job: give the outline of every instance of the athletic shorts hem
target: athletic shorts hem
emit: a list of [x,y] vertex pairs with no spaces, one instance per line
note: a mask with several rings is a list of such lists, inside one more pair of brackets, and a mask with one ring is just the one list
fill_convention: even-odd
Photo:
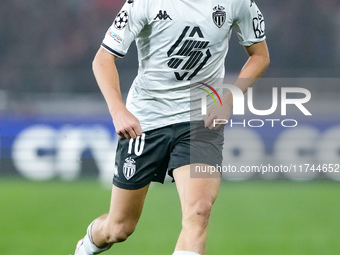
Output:
[[120,182],[114,179],[113,181],[113,185],[114,185],[119,188],[126,190],[137,190],[142,188],[146,186],[152,182],[151,180],[146,181],[148,182],[137,183],[133,183],[129,184]]

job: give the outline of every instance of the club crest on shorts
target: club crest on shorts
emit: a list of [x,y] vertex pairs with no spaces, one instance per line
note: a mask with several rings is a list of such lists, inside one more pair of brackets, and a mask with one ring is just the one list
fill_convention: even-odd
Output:
[[131,179],[134,175],[136,171],[136,169],[135,160],[130,157],[125,159],[125,162],[123,166],[123,173],[124,175],[127,180]]
[[224,10],[226,9],[222,6],[218,5],[213,8],[214,12],[212,14],[212,18],[215,24],[218,28],[221,28],[225,22],[226,18],[226,12]]

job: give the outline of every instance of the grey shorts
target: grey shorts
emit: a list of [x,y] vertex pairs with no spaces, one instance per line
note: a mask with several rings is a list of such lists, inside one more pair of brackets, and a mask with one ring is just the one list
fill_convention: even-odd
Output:
[[167,172],[172,178],[172,171],[177,168],[187,165],[197,163],[212,165],[221,165],[222,161],[223,137],[223,129],[219,130],[210,130],[204,127],[204,121],[199,121],[195,122],[186,122],[174,124],[145,132],[142,136],[135,139],[127,139],[121,138],[118,143],[115,164],[115,168],[113,180],[113,184],[118,187],[124,189],[133,190],[141,188],[153,181],[163,183]]

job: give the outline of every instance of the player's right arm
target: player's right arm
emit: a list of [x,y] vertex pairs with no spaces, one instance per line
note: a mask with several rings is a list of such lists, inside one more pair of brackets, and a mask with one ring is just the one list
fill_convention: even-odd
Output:
[[123,102],[121,93],[120,89],[118,72],[116,66],[115,61],[118,58],[106,50],[102,47],[100,47],[93,61],[93,71],[99,87],[105,99],[109,109],[117,134],[128,139],[132,138],[134,139],[138,136],[142,136],[142,130],[139,121],[133,114],[128,111]]
[[122,8],[109,28],[93,62],[93,69],[95,77],[108,106],[117,134],[128,139],[142,135],[142,130],[139,121],[132,113],[128,111],[123,102],[120,90],[118,74],[115,62],[117,58],[122,58],[127,52],[130,45],[131,44],[147,22],[146,8],[145,4],[148,1],[145,0],[141,1],[126,1]]

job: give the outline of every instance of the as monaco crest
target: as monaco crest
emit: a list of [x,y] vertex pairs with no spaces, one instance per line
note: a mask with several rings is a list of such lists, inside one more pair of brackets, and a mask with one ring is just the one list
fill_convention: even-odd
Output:
[[136,171],[136,169],[135,160],[130,157],[125,159],[125,162],[123,166],[123,173],[126,179],[128,180],[133,177]]
[[225,22],[226,18],[226,12],[224,10],[226,9],[222,6],[218,5],[213,8],[214,12],[212,13],[212,17],[215,24],[218,28],[221,28]]

